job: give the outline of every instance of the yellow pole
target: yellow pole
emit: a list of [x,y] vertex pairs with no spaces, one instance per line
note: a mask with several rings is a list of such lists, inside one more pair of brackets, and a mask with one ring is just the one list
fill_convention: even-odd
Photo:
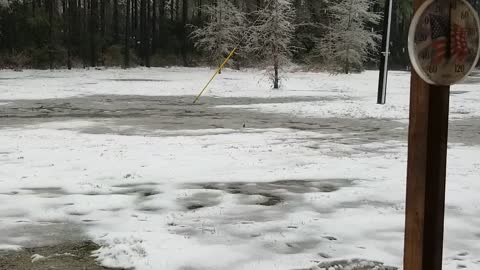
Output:
[[238,48],[234,48],[222,64],[216,71],[214,74],[205,86],[201,91],[196,97],[193,103],[194,104],[195,104],[206,89],[216,76],[221,71],[228,61],[233,55],[237,49]]

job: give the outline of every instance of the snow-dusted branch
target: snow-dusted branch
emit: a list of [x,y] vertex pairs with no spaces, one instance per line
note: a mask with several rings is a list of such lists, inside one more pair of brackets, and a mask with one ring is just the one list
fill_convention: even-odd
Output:
[[206,14],[209,19],[203,27],[197,28],[192,32],[191,37],[194,42],[196,48],[205,52],[208,56],[209,60],[212,65],[217,66],[223,61],[233,48],[237,47],[244,38],[246,27],[246,19],[245,14],[241,11],[229,0],[218,0],[216,5],[207,5],[202,7],[202,11]]
[[372,26],[378,24],[381,19],[380,15],[373,12],[371,7],[376,2],[368,0],[337,0],[328,10],[330,23],[324,36],[319,41],[315,50],[316,54],[322,58],[325,65],[331,70],[336,72],[341,71],[348,73],[352,70],[362,70],[365,62],[372,59],[372,53],[378,45],[380,35],[372,30]]

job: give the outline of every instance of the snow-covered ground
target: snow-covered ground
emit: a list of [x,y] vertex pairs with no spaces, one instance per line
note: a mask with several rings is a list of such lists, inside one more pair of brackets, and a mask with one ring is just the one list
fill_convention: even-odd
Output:
[[[114,267],[135,267],[139,270],[154,269],[263,269],[299,269],[313,267],[320,262],[356,258],[381,261],[388,265],[401,267],[402,261],[409,85],[409,73],[391,72],[386,106],[376,105],[377,72],[334,76],[322,73],[294,72],[288,74],[281,90],[273,90],[257,70],[239,71],[227,70],[215,80],[198,105],[192,105],[193,98],[212,73],[209,69],[170,68],[166,69],[98,70],[0,72],[0,248],[12,249],[49,242],[49,235],[69,239],[80,233],[104,246],[97,252],[101,264]],[[451,143],[449,149],[444,265],[447,270],[461,268],[480,269],[480,131],[479,86],[472,77],[467,83],[453,87],[451,102]],[[55,230],[60,225],[75,229]]]

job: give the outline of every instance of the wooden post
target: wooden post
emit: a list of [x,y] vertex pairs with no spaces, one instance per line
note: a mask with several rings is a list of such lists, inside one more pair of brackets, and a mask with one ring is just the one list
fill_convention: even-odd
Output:
[[411,86],[410,116],[407,185],[404,270],[442,270],[442,262],[444,222],[446,164],[448,128],[449,100],[450,90],[448,86],[433,86],[426,83],[413,71]]
[[[449,105],[450,86],[434,86],[426,83],[412,70],[411,87],[410,116],[408,158],[405,241],[404,270],[442,270],[442,260],[444,224],[445,193]],[[415,11],[426,0],[414,0]]]

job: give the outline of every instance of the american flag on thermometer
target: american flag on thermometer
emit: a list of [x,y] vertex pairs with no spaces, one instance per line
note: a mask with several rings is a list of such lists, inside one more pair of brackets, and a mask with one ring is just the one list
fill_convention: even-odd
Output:
[[[455,24],[450,27],[448,18],[444,16],[430,15],[431,33],[432,45],[433,49],[432,62],[434,64],[439,64],[447,59],[447,53],[449,53],[449,58],[455,58],[456,63],[463,63],[468,53],[467,37],[467,33],[466,29],[456,24]],[[449,47],[451,51],[447,51]]]
[[456,24],[454,24],[451,29],[451,53],[452,57],[456,56],[456,63],[460,64],[461,63],[465,62],[465,58],[466,58],[468,54],[467,35],[467,30],[463,27],[460,26]]

